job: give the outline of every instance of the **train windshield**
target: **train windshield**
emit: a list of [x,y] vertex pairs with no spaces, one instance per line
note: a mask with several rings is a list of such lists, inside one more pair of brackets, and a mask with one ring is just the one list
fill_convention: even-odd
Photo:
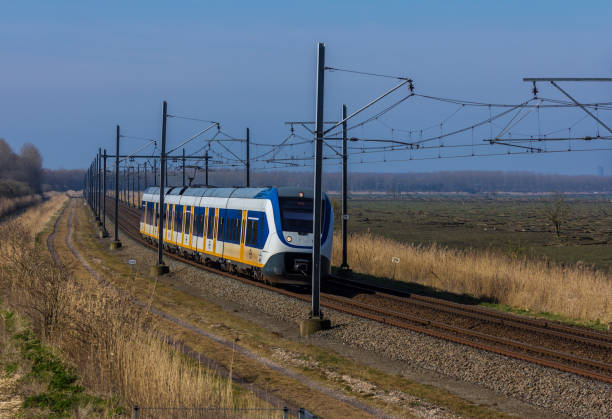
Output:
[[[313,229],[313,200],[309,198],[281,197],[279,200],[282,229],[283,231],[294,232],[305,234],[312,233]],[[325,205],[322,205],[323,210],[322,219],[325,220]]]

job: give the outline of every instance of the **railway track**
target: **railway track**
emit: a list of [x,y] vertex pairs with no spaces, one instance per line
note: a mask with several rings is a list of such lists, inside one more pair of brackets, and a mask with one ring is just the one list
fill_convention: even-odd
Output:
[[[328,280],[321,295],[321,306],[328,308],[461,344],[605,382],[612,383],[612,334],[539,319],[526,318],[477,306],[471,306],[425,296],[416,295],[353,280],[334,277]],[[305,294],[271,286],[209,267],[169,252],[165,252],[168,256],[199,268],[223,275],[294,298],[309,302],[311,297]],[[138,209],[121,203],[119,227],[131,238],[147,246],[156,248],[141,238],[138,229],[140,215]],[[108,198],[107,205],[114,205],[114,201]]]

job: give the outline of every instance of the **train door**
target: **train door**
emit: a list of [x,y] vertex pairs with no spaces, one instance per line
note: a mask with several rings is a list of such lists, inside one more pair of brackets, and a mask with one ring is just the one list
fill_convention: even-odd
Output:
[[172,236],[174,220],[174,205],[166,204],[167,205],[166,212],[166,233],[165,240],[169,242],[172,242]]
[[185,218],[186,212],[186,207],[187,206],[183,205],[178,209],[180,215],[180,219],[179,223],[180,225],[177,236],[176,240],[177,244],[183,246],[184,242],[184,235],[185,227],[187,226]]
[[143,233],[145,232],[146,220],[146,214],[147,208],[146,203],[139,205],[140,213],[139,232]]
[[158,212],[158,203],[154,203],[154,221],[152,227],[152,232],[153,236],[157,238],[158,230],[159,213]]
[[206,231],[204,251],[211,253],[214,252],[214,245],[215,219],[215,215],[216,211],[215,208],[206,208]]
[[[168,237],[169,223],[171,223],[171,214],[169,214],[170,207],[169,204],[165,204],[165,210],[163,220],[163,227],[161,233],[162,234],[165,241],[167,241]],[[161,213],[160,216],[161,218]]]
[[245,238],[246,224],[247,210],[242,210],[241,213],[241,222],[240,243],[240,261],[244,261],[245,242]]
[[223,255],[225,235],[225,226],[226,222],[225,209],[219,208],[216,212],[217,216],[216,217],[216,243],[214,252],[221,256]]
[[185,206],[184,221],[183,235],[183,239],[182,244],[187,247],[191,247],[192,228],[193,210],[193,206]]
[[183,223],[182,225],[183,217],[183,206],[175,204],[174,207],[174,217],[173,232],[172,237],[174,244],[181,245],[182,243],[182,237]]
[[203,247],[203,237],[205,237],[204,222],[204,209],[196,206],[194,206],[192,212],[192,226],[190,244],[191,248],[196,251],[201,251]]
[[141,231],[143,233],[147,233],[148,228],[147,225],[148,220],[150,224],[150,217],[148,213],[150,212],[149,206],[150,207],[149,203],[145,202],[143,202],[141,208],[142,208],[143,216]]

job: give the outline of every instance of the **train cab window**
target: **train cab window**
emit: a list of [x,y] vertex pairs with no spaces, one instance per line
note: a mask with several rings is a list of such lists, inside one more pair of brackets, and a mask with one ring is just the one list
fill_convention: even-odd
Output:
[[214,208],[210,208],[208,214],[207,239],[213,239],[215,223],[215,210]]
[[190,231],[190,227],[191,227],[190,223],[191,215],[191,211],[189,207],[188,207],[185,214],[185,227],[184,229],[185,235],[189,235]]
[[143,223],[145,223],[146,217],[146,211],[147,209],[146,204],[143,204],[141,208],[142,209],[141,212],[140,222]]
[[312,233],[313,229],[313,201],[309,198],[302,198],[284,197],[279,199],[282,230],[285,231],[295,232],[303,234]]

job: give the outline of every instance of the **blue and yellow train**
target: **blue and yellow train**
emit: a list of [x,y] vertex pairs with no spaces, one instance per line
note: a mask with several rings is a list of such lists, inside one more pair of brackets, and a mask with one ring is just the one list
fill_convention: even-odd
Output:
[[[311,191],[289,187],[253,188],[204,188],[194,187],[186,188],[166,188],[164,201],[166,217],[163,234],[165,248],[169,250],[208,265],[214,265],[230,272],[242,273],[268,283],[279,284],[309,285],[311,276],[313,235],[313,199]],[[159,187],[151,187],[144,191],[141,208],[140,233],[146,240],[157,243],[159,235]],[[325,194],[322,201],[321,267],[323,275],[330,274],[333,228],[333,212],[329,198]]]

